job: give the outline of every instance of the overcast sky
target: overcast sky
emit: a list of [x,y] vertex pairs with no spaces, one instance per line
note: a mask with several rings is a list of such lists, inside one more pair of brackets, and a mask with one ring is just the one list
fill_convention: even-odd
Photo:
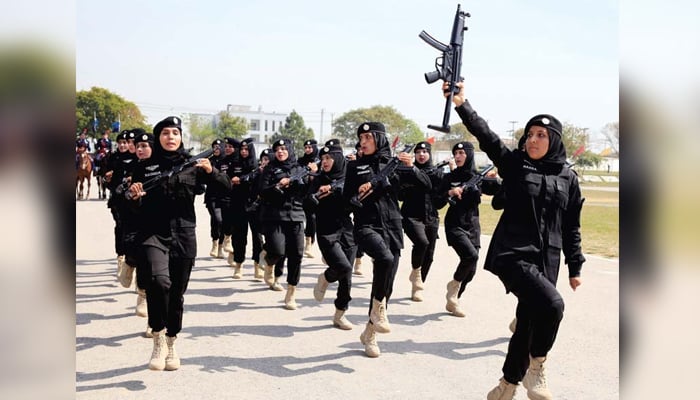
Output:
[[[378,105],[391,106],[425,130],[427,124],[440,124],[444,106],[438,83],[427,85],[422,74],[432,70],[440,53],[418,38],[421,29],[447,43],[458,2],[445,0],[413,1],[358,0],[347,2],[301,0],[295,1],[109,1],[78,0],[76,4],[76,89],[86,90],[93,86],[104,87],[139,105],[151,124],[167,116],[188,112],[217,113],[229,104],[260,106],[266,111],[290,112],[293,108],[303,116],[307,125],[320,134],[322,114],[324,139],[330,137],[330,120],[350,110]],[[470,102],[498,134],[507,135],[516,120],[515,129],[521,128],[533,114],[549,113],[566,122],[597,132],[607,123],[618,121],[618,2],[607,0],[586,0],[577,2],[499,0],[462,3],[462,9],[471,13],[465,33],[462,70]],[[451,123],[459,121],[453,112]]]

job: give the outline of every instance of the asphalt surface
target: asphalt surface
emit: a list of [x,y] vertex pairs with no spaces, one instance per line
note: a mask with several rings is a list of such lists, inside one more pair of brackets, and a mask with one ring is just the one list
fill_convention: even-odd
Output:
[[[253,280],[250,241],[242,279],[232,280],[232,269],[222,260],[209,257],[209,218],[200,195],[196,200],[198,223],[198,256],[185,299],[183,329],[175,343],[183,366],[178,371],[148,371],[152,340],[144,337],[146,319],[135,316],[135,289],[125,289],[117,282],[112,219],[104,201],[97,200],[94,185],[92,199],[76,203],[76,390],[78,399],[266,399],[273,398],[296,399],[485,399],[488,391],[498,382],[510,335],[508,325],[513,317],[516,299],[505,291],[498,278],[481,267],[489,237],[484,235],[478,272],[459,302],[468,315],[460,319],[445,312],[445,288],[459,260],[443,238],[438,239],[435,260],[425,285],[425,300],[419,303],[410,301],[410,240],[406,239],[393,294],[387,310],[393,332],[377,335],[382,355],[374,360],[365,356],[359,337],[367,318],[371,280],[371,260],[366,256],[362,259],[365,276],[354,276],[350,308],[346,315],[356,328],[347,332],[331,326],[336,283],[331,285],[322,304],[314,300],[312,290],[318,276],[324,269],[318,249],[314,247],[315,258],[304,258],[297,294],[298,310],[288,311],[283,308],[284,292],[271,292],[264,283]],[[589,255],[583,269],[583,285],[574,293],[567,285],[565,265],[558,286],[567,305],[555,346],[547,361],[548,382],[555,399],[598,400],[619,399],[619,286],[618,261]],[[515,399],[527,399],[524,388],[519,389]]]

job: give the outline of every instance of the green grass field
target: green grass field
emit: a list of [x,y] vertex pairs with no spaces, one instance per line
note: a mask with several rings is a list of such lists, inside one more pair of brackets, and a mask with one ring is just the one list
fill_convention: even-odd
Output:
[[[581,216],[581,225],[582,245],[584,253],[615,258],[619,257],[619,192],[582,189],[583,195],[586,199]],[[480,207],[480,221],[482,234],[492,235],[502,211],[493,210],[491,206],[491,196],[483,195]],[[444,221],[447,205],[440,212],[441,221]]]

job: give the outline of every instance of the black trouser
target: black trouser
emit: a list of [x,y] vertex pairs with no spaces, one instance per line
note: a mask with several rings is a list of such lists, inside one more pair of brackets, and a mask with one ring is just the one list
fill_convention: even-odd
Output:
[[[318,243],[320,251],[328,266],[324,273],[325,279],[330,283],[338,281],[338,288],[334,303],[337,310],[347,310],[351,297],[350,293],[353,264],[356,252],[356,247],[352,242],[352,232],[343,232],[340,240],[329,241],[319,234]],[[346,235],[350,236],[348,239]]]
[[438,236],[439,220],[432,224],[425,224],[422,220],[415,218],[404,218],[402,221],[403,227],[406,234],[413,244],[411,256],[411,264],[413,269],[421,268],[421,278],[424,283],[433,261],[436,242]]
[[218,239],[218,243],[223,243],[224,236],[223,229],[223,219],[221,206],[214,201],[210,201],[206,203],[206,206],[210,216],[210,235],[213,241]]
[[[400,250],[392,251],[387,240],[377,232],[369,228],[361,228],[355,231],[355,239],[358,245],[362,247],[363,251],[373,259],[373,277],[371,294],[371,298],[380,301],[386,299],[387,308],[393,289],[393,285],[399,262]],[[370,313],[372,304],[370,300]]]
[[506,357],[502,370],[507,381],[516,384],[522,380],[529,366],[529,356],[536,357],[545,357],[553,346],[563,316],[564,302],[561,296],[552,282],[541,273],[536,265],[521,260],[510,265],[499,267],[499,277],[510,291],[519,299],[516,311],[517,322],[515,331],[510,340]]
[[[304,245],[303,226],[303,222],[283,221],[265,221],[263,228],[265,237],[265,248],[266,250],[265,265],[273,265],[278,263],[281,258],[286,257],[288,270],[287,279],[287,283],[294,286],[298,284],[300,277],[300,268],[303,252]],[[275,276],[278,277],[282,275],[282,268],[275,268]]]
[[234,250],[234,261],[238,263],[243,263],[245,259],[248,231],[248,214],[243,210],[244,206],[240,205],[240,210],[237,206],[232,208],[234,210],[232,214],[232,246]]
[[460,261],[453,275],[454,280],[461,282],[460,289],[458,293],[458,298],[463,293],[468,283],[471,282],[476,272],[478,256],[478,249],[471,240],[467,231],[461,228],[450,228],[446,230],[446,237],[448,245],[453,247],[460,259]]
[[125,255],[126,250],[124,244],[124,235],[120,213],[120,209],[117,205],[113,205],[110,209],[113,219],[115,223],[114,231],[115,241],[115,251],[118,256]]
[[222,217],[222,230],[224,235],[232,235],[233,230],[234,218],[234,214],[231,203],[221,203]]
[[167,336],[174,337],[181,331],[184,306],[184,294],[187,288],[194,263],[194,259],[169,257],[169,252],[155,246],[141,246],[145,266],[139,270],[139,274],[144,275],[139,281],[148,281],[146,288],[149,326],[155,331],[160,331],[167,327]]
[[314,212],[307,212],[305,209],[304,211],[306,219],[305,223],[304,234],[305,237],[311,237],[313,243],[315,242],[316,230],[316,216]]
[[248,221],[250,228],[252,240],[252,259],[256,262],[260,262],[259,257],[262,250],[263,241],[262,234],[260,228],[259,214],[256,210],[255,212],[248,212]]

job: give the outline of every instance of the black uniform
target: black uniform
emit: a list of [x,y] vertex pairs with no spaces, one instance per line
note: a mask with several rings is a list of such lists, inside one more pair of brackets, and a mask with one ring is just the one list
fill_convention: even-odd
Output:
[[[232,235],[234,222],[234,215],[231,210],[232,206],[232,200],[231,185],[227,189],[219,193],[219,203],[221,204],[222,214],[222,229],[224,236],[228,236]],[[233,175],[231,169],[238,156],[238,150],[240,146],[240,142],[236,139],[230,138],[224,138],[226,144],[232,146],[234,150],[230,155],[225,155],[223,159],[220,161],[219,166],[221,172],[227,174],[229,178]],[[220,244],[224,242],[221,240]]]
[[[446,214],[444,224],[447,242],[459,256],[460,261],[453,275],[454,280],[460,282],[458,297],[462,294],[466,286],[474,278],[479,254],[481,234],[479,216],[479,206],[481,202],[482,186],[486,194],[494,194],[498,188],[488,184],[475,187],[469,186],[461,193],[461,199],[452,199],[456,202],[450,205]],[[465,150],[466,158],[464,165],[457,167],[449,173],[445,175],[440,191],[442,198],[443,204],[447,203],[449,190],[456,187],[462,187],[476,175],[474,160],[474,146],[468,142],[459,142],[452,147],[453,154],[458,149]]]
[[[210,215],[210,236],[213,242],[215,239],[220,244],[222,244],[224,239],[223,226],[223,219],[221,202],[220,197],[227,195],[226,190],[221,188],[219,185],[207,185],[204,195],[204,202]],[[216,146],[220,147],[220,152],[219,156],[212,156],[211,161],[212,165],[220,171],[221,171],[221,164],[224,158],[223,141],[217,138],[212,144],[212,149]]]
[[[292,182],[289,187],[281,189],[276,186],[281,179],[300,173],[304,168],[298,165],[293,148],[293,143],[290,139],[282,138],[273,143],[273,153],[278,146],[284,145],[288,149],[289,157],[284,161],[280,161],[273,155],[270,162],[263,171],[260,179],[261,221],[265,238],[265,265],[275,265],[286,255],[288,272],[287,281],[288,285],[296,286],[300,278],[300,268],[304,244],[303,225],[305,218],[302,203],[307,187],[306,183]],[[282,276],[279,264],[275,270],[275,277]]]
[[[263,247],[264,242],[261,227],[260,199],[259,196],[260,184],[263,168],[259,165],[249,179],[249,190],[246,208],[248,215],[248,219],[251,232],[252,244],[252,258],[254,262],[261,263],[260,257]],[[261,151],[260,158],[266,157],[269,163],[271,149],[265,149]]]
[[337,310],[347,310],[351,298],[350,291],[351,287],[352,267],[355,258],[356,248],[353,236],[353,226],[350,216],[350,210],[346,201],[342,194],[342,186],[338,186],[332,193],[314,202],[314,196],[321,186],[328,185],[342,181],[345,177],[345,157],[340,146],[327,146],[320,150],[320,155],[329,154],[333,159],[333,165],[329,173],[321,170],[311,183],[308,196],[305,202],[306,208],[317,216],[317,226],[318,246],[328,266],[324,273],[326,281],[331,283],[338,281],[337,297],[334,303]]
[[[304,153],[303,156],[298,159],[299,165],[303,167],[307,167],[309,163],[314,163],[319,164],[319,151],[316,139],[311,139],[304,142],[304,146],[309,145],[313,148],[312,152],[309,154]],[[304,210],[306,219],[305,223],[304,234],[305,238],[311,238],[311,243],[315,242],[316,232],[317,227],[316,224],[316,215],[312,211],[305,208]]]
[[[353,208],[354,222],[354,235],[356,243],[373,259],[373,278],[371,294],[371,298],[380,302],[386,299],[387,305],[393,290],[393,284],[399,261],[400,253],[403,246],[403,234],[398,203],[398,192],[400,183],[399,176],[395,173],[390,176],[388,185],[381,184],[375,188],[372,193],[363,200],[361,208]],[[382,125],[379,131],[372,127],[379,123],[365,123],[360,128],[367,127],[366,131],[371,131],[374,136],[377,149],[375,153],[370,155],[365,154],[361,157],[348,163],[343,194],[347,201],[357,194],[360,186],[369,181],[384,167],[391,157],[391,150]],[[372,302],[370,301],[369,314],[372,309]]]
[[[405,167],[399,167],[398,171],[402,176],[400,198],[403,202],[401,209],[403,229],[413,244],[411,263],[413,269],[421,268],[421,279],[424,283],[432,263],[435,247],[438,236],[439,220],[438,211],[444,204],[438,196],[438,192],[442,179],[442,172],[433,166],[431,157],[424,165],[414,161],[415,170],[408,174],[403,173]],[[430,144],[426,142],[419,142],[414,150],[424,149],[430,153]]]
[[[121,215],[125,212],[126,203],[123,194],[123,190],[127,187],[123,184],[127,177],[131,175],[134,168],[137,162],[137,158],[135,154],[128,151],[122,152],[117,151],[109,156],[108,162],[104,173],[112,171],[112,175],[107,187],[110,191],[110,196],[107,203],[107,207],[110,208],[111,213],[115,222],[114,235],[115,233],[115,251],[117,255],[126,255],[124,240],[124,234]],[[118,140],[128,140],[130,132],[127,129],[120,134]]]
[[[245,209],[249,198],[251,183],[247,179],[236,184],[231,184],[231,201],[229,205],[229,215],[231,220],[232,230],[232,244],[234,251],[234,262],[242,264],[245,259],[248,231],[248,213]],[[238,157],[234,159],[227,171],[229,178],[237,177],[239,178],[252,172],[257,168],[257,159],[252,139],[245,139],[239,143]],[[249,155],[244,158],[240,152],[240,147],[245,145],[248,149]]]
[[[583,202],[576,174],[565,165],[566,155],[561,139],[562,124],[551,115],[539,115],[529,120],[518,150],[509,150],[481,117],[466,103],[456,109],[467,128],[478,140],[481,147],[498,168],[503,180],[507,201],[491,241],[485,262],[485,268],[498,276],[507,290],[518,297],[516,330],[511,339],[503,370],[505,380],[515,384],[522,380],[528,368],[529,357],[545,357],[553,345],[563,315],[564,303],[555,286],[557,279],[562,250],[569,268],[569,277],[579,277],[584,260],[580,243],[580,213]],[[532,160],[521,148],[532,125],[546,127],[549,134],[549,150],[540,160]]]
[[[184,305],[184,296],[197,252],[196,245],[194,197],[198,184],[217,185],[223,188],[230,186],[227,176],[215,169],[209,174],[197,167],[190,167],[179,174],[170,177],[160,185],[148,191],[146,195],[135,201],[139,214],[139,223],[138,241],[141,245],[139,256],[139,272],[148,283],[146,287],[149,325],[155,332],[167,328],[166,336],[175,337],[181,330]],[[177,152],[167,152],[163,150],[156,135],[152,158],[137,164],[133,177],[133,182],[143,182],[190,159],[181,147]],[[157,125],[154,131],[159,132]]]

